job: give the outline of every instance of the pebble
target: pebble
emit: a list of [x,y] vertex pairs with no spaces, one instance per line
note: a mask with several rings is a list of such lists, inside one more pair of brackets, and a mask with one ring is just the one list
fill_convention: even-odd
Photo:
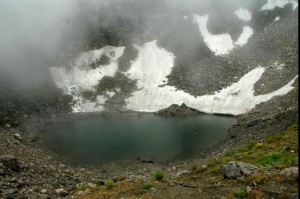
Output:
[[40,192],[43,194],[47,193],[47,190],[46,189],[42,189]]
[[63,188],[58,188],[60,189],[55,189],[55,193],[59,195],[64,197],[70,194]]
[[97,185],[93,183],[88,183],[87,186],[91,188],[95,188]]
[[19,140],[22,141],[22,138],[20,134],[16,133],[15,135],[14,133],[14,137]]
[[187,170],[180,170],[180,171],[176,173],[175,177],[180,177],[180,176],[188,174],[190,172]]

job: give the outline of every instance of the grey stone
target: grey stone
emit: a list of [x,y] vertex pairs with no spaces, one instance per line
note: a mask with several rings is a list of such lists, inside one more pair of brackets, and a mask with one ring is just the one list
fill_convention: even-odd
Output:
[[263,120],[261,119],[255,119],[257,120],[248,121],[246,125],[247,125],[247,127],[253,126],[261,122]]
[[6,196],[11,195],[17,193],[18,189],[14,188],[9,188],[11,189],[4,189],[2,192],[2,194]]
[[22,138],[20,134],[19,133],[15,133],[17,134],[14,134],[14,137],[19,140],[22,141]]
[[29,134],[28,138],[30,142],[36,142],[39,138],[37,134],[33,133]]
[[177,172],[175,176],[176,177],[180,177],[180,176],[188,174],[190,172],[187,170],[181,170]]
[[298,167],[289,167],[291,168],[287,168],[280,172],[280,174],[281,174],[288,177],[291,176],[298,176]]
[[249,175],[253,173],[256,173],[258,169],[256,166],[247,163],[241,162],[236,162],[232,161],[227,164],[222,166],[221,170],[221,174],[225,177],[223,178],[236,179],[241,178],[244,176]]
[[40,192],[43,194],[47,193],[47,190],[46,189],[42,189]]
[[55,189],[55,193],[63,197],[67,196],[70,194],[63,188],[58,188],[60,189]]
[[18,171],[20,169],[20,165],[18,160],[15,156],[9,155],[3,155],[1,156],[0,157],[0,163],[2,163],[5,167],[10,169],[14,171]]
[[297,193],[292,194],[289,199],[298,199],[299,197],[298,191]]

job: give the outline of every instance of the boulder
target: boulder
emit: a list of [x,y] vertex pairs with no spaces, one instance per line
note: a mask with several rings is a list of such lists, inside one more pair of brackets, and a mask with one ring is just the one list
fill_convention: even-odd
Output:
[[63,197],[67,196],[70,194],[63,188],[58,188],[60,189],[55,189],[55,193],[58,195],[62,196]]
[[257,119],[249,121],[246,123],[246,125],[247,127],[254,126],[263,121],[261,120],[263,119]]
[[20,134],[19,133],[15,133],[17,134],[14,134],[14,137],[19,140],[22,141],[22,138]]
[[30,142],[36,142],[39,138],[37,134],[33,133],[29,134],[28,138]]
[[287,168],[280,172],[280,174],[281,174],[287,177],[294,176],[298,176],[298,167],[289,167],[291,168]]
[[14,171],[18,171],[20,169],[20,165],[18,160],[15,156],[9,155],[3,155],[1,156],[0,157],[0,163],[2,163],[5,167],[10,169]]
[[258,168],[255,166],[247,163],[241,162],[236,162],[232,161],[227,164],[222,166],[221,170],[221,174],[225,177],[224,178],[232,179],[236,179],[241,178],[248,175],[253,173],[257,173]]

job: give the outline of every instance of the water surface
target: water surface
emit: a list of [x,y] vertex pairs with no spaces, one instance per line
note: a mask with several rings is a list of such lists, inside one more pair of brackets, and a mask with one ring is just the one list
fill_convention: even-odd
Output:
[[101,163],[114,160],[118,160],[130,158],[150,159],[156,161],[168,161],[177,158],[190,158],[211,147],[226,138],[227,129],[231,127],[236,122],[235,118],[231,117],[211,115],[205,115],[186,117],[160,117],[149,114],[140,116],[128,115],[123,115],[106,118],[88,119],[69,123],[51,130],[47,134],[46,143],[50,149],[63,156],[70,159],[73,163],[92,164]]

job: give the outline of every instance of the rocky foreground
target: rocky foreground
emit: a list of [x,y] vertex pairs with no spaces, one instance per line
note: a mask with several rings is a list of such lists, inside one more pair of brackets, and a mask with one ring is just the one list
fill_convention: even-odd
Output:
[[[0,198],[38,198],[166,198],[209,198],[248,198],[298,198],[298,192],[298,133],[298,124],[290,125],[297,120],[297,111],[287,111],[287,112],[263,118],[243,121],[243,118],[238,118],[238,124],[230,129],[227,140],[205,154],[190,160],[179,160],[163,164],[147,160],[138,159],[107,163],[94,166],[88,166],[82,165],[78,166],[70,165],[64,160],[44,147],[42,133],[21,132],[17,129],[7,126],[0,131]],[[164,175],[163,179],[155,179],[153,174],[158,171],[162,171]]]

